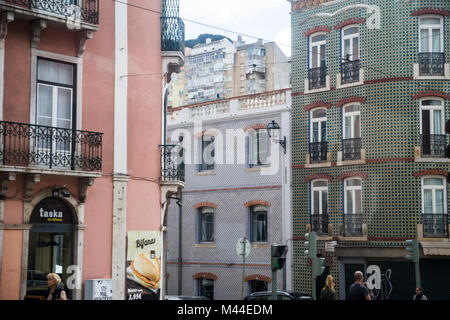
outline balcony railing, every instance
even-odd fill
[[[423,236],[431,238],[448,238],[448,214],[435,214],[431,213],[429,214],[421,214],[421,222],[423,226]]]
[[[347,160],[357,160],[361,159],[361,149],[362,139],[360,138],[354,138],[352,139],[344,139],[342,142],[342,158],[344,161]]]
[[[347,237],[351,237],[362,236],[363,234],[363,222],[364,224],[363,214],[346,213],[345,212],[343,216],[344,232],[344,236]]]
[[[311,214],[311,231],[313,231],[320,235],[323,235],[328,234],[328,225],[329,223],[328,214]]]
[[[184,172],[185,174],[185,168],[183,158],[183,154],[184,150],[178,145],[169,144],[167,145],[160,145],[161,151],[161,177],[162,181],[185,181]]]
[[[161,51],[180,51],[184,53],[185,45],[185,28],[184,23],[182,19],[178,17],[161,17]]]
[[[102,133],[61,128],[23,123],[0,121],[0,165],[32,167],[55,169],[77,170],[88,171],[100,171],[102,168]]]
[[[360,60],[353,60],[355,61],[342,62],[341,67],[341,84],[347,84],[357,82],[359,82],[360,74]]]
[[[326,68],[326,66],[322,67],[314,68],[308,70],[309,86],[309,90],[318,89],[326,87],[327,66]]]
[[[419,76],[444,76],[445,53],[418,53],[419,67]]]
[[[4,3],[13,5],[21,8],[39,12],[40,11],[52,14],[67,19],[79,20],[85,23],[99,25],[99,6],[100,0],[4,0],[0,0],[0,4]]]
[[[421,150],[422,156],[435,157],[444,157],[445,155],[446,141],[446,135],[425,134],[421,134]]]
[[[328,143],[329,142],[313,142],[315,143],[310,143],[310,162],[312,163],[325,162],[327,161]]]

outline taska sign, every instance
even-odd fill
[[[52,211],[44,211],[43,207],[42,209],[41,207],[39,211],[40,213],[40,217],[42,218],[46,218],[48,222],[62,222],[63,220],[63,212],[54,210]]]
[[[30,221],[32,223],[54,223],[71,224],[73,223],[72,212],[65,202],[57,198],[46,198],[39,203],[34,209],[31,216]]]

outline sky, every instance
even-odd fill
[[[256,42],[258,37],[265,41],[275,41],[283,52],[290,57],[290,22],[290,3],[286,0],[180,0],[180,17],[184,20],[185,26],[185,40],[197,38],[201,33],[209,33],[225,35],[234,41],[237,40],[238,33],[242,33],[242,39],[248,43]],[[216,27],[214,28],[198,24],[200,23]],[[237,32],[227,32],[221,29]],[[248,38],[246,35],[253,36]]]

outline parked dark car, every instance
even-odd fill
[[[312,300],[312,297],[304,293],[300,292],[294,292],[278,291],[277,294],[277,300]],[[271,300],[272,295],[272,291],[265,291],[263,292],[255,292],[244,298],[244,300]]]
[[[165,298],[167,300],[208,300],[210,299],[204,296],[186,296],[170,295],[166,295]]]

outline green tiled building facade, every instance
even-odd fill
[[[292,2],[292,117],[293,227],[293,290],[311,293],[311,267],[304,254],[305,233],[312,230],[318,233],[318,250],[327,260],[326,272],[317,281],[317,292],[322,288],[327,274],[334,275],[339,299],[345,299],[356,269],[365,272],[369,266],[377,266],[381,272],[381,283],[372,293],[376,299],[412,299],[415,286],[414,264],[405,258],[404,240],[416,238],[420,241],[421,284],[428,299],[450,299],[448,287],[450,280],[450,245],[448,211],[449,186],[446,179],[449,171],[449,161],[445,158],[444,149],[450,138],[445,136],[444,125],[450,115],[450,2],[446,0],[375,0],[371,1],[357,0],[302,0]]]

